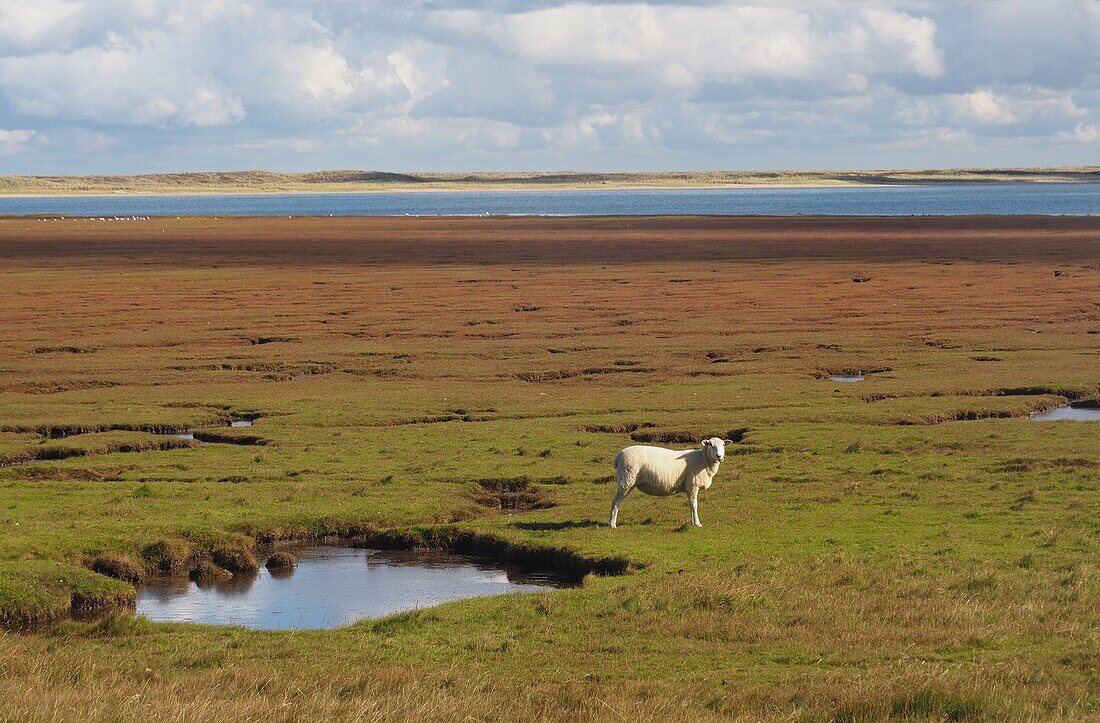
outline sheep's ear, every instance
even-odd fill
[[[709,439],[705,439],[700,441],[700,446],[706,448],[709,444]]]
[[[736,443],[732,440],[730,439],[723,439],[723,443],[726,444],[734,444]]]

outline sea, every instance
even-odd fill
[[[0,197],[0,215],[121,217],[174,216],[612,216],[624,215],[903,216],[1012,215],[1100,216],[1100,183],[971,183],[885,186],[835,187],[575,190],[461,191],[422,191],[302,194],[107,195],[83,196]]]

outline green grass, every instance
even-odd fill
[[[132,586],[76,566],[43,560],[23,560],[16,563],[7,560],[0,562],[0,623],[33,624],[68,615],[72,611],[86,611],[133,605],[135,593]]]
[[[250,667],[241,654],[276,661],[276,691],[290,685],[332,698],[301,709],[348,714],[351,702],[393,695],[391,676],[432,674],[423,685],[442,684],[441,670],[461,670],[437,711],[474,708],[479,682],[510,671],[508,717],[539,713],[538,703],[518,692],[522,683],[556,697],[555,715],[613,715],[592,702],[600,689],[615,689],[614,708],[652,685],[662,703],[646,714],[669,710],[667,680],[688,677],[686,695],[703,715],[728,716],[758,705],[779,715],[801,710],[809,720],[832,709],[838,719],[998,717],[1012,713],[1050,717],[1085,683],[1095,632],[1095,542],[1100,511],[1095,437],[1085,424],[1040,425],[1019,417],[900,427],[868,419],[867,402],[806,381],[799,392],[816,403],[811,415],[836,421],[777,421],[800,410],[785,406],[748,410],[734,421],[752,428],[701,503],[705,529],[687,529],[683,501],[632,496],[624,505],[620,531],[602,527],[611,491],[608,461],[628,436],[580,431],[587,424],[644,418],[666,427],[722,428],[729,412],[662,412],[684,393],[766,395],[749,380],[651,391],[639,412],[479,422],[452,422],[384,428],[385,438],[338,417],[310,418],[311,399],[281,405],[282,416],[258,421],[254,430],[274,440],[265,449],[222,445],[141,454],[139,465],[120,454],[55,462],[56,481],[27,480],[23,468],[0,471],[6,533],[0,540],[0,557],[90,555],[103,549],[133,554],[162,535],[185,537],[201,549],[232,529],[260,538],[319,534],[370,525],[396,527],[469,518],[456,526],[523,546],[574,551],[589,559],[624,557],[642,569],[619,579],[590,579],[582,590],[463,603],[332,633],[246,634],[242,652],[205,664],[224,634],[185,626],[154,626],[135,642],[127,632],[80,639],[49,655],[57,665],[79,652],[114,666],[116,639],[139,647],[161,680],[202,687],[197,671]],[[478,506],[479,480],[525,474],[556,506],[507,517]],[[0,574],[0,596],[25,606],[59,611],[64,600],[38,601],[39,589],[26,585],[26,563],[8,563]],[[302,664],[327,665],[328,656],[341,656],[338,671],[317,689],[293,670]],[[1052,663],[1038,681],[1012,673],[1020,654]],[[103,471],[105,481],[65,481],[65,471]],[[1014,409],[1016,397],[978,399],[991,408]],[[600,401],[610,407],[637,405],[630,394],[609,398]],[[354,408],[367,403],[345,388],[338,396]],[[585,683],[545,682],[570,680],[570,670],[585,670]],[[549,456],[516,453],[517,448],[553,450]],[[230,700],[245,693],[233,685],[219,693]],[[864,689],[865,678],[897,681]],[[492,404],[507,416],[507,399]]]

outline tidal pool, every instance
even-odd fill
[[[1071,405],[1060,407],[1050,411],[1032,415],[1031,420],[1036,421],[1044,422],[1051,421],[1100,421],[1100,408],[1094,407],[1077,407]]]
[[[828,378],[835,382],[852,383],[865,381],[866,377],[862,375],[832,375]]]
[[[362,620],[428,607],[455,600],[568,586],[568,580],[551,572],[527,572],[484,559],[438,551],[416,550],[377,550],[335,546],[288,548],[299,560],[293,571],[269,571],[263,566],[255,577],[234,579],[205,587],[185,578],[149,580],[139,588],[135,613],[156,621],[232,625],[264,630],[303,629],[331,629]]]

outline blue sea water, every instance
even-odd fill
[[[301,194],[142,196],[58,196],[31,198],[0,197],[0,215],[139,216],[374,216],[527,215],[565,216],[588,215],[844,215],[896,216],[1011,215],[1100,215],[1100,184],[1020,184],[949,184],[897,186],[807,188],[646,189],[642,190],[399,192],[340,194]]]

